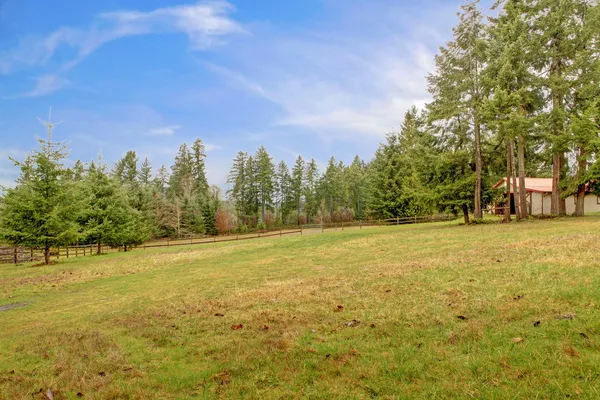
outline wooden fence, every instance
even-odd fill
[[[154,248],[196,245],[275,237],[279,237],[296,234],[302,235],[311,231],[319,230],[323,233],[330,231],[386,226],[448,221],[454,220],[458,217],[451,215],[436,215],[434,216],[418,216],[406,218],[397,218],[362,221],[343,222],[305,225],[293,228],[260,231],[246,234],[233,234],[222,236],[199,237],[182,239],[152,241],[141,245],[125,249],[123,246],[114,248],[103,245],[100,246],[100,253],[105,254],[117,252],[136,250],[142,250]],[[44,252],[42,248],[19,247],[0,247],[0,264],[14,264],[30,262],[40,262],[44,260]],[[50,259],[56,260],[91,256],[97,254],[98,244],[89,244],[54,248],[50,250]]]

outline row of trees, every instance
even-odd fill
[[[45,263],[49,263],[50,248],[60,246],[78,244],[98,244],[98,254],[103,244],[114,247],[123,246],[126,252],[128,246],[140,244],[152,237],[181,237],[186,235],[217,234],[216,223],[217,210],[221,205],[219,189],[208,185],[205,173],[205,149],[201,139],[196,140],[190,148],[183,143],[169,174],[163,165],[152,178],[152,168],[147,158],[139,165],[135,151],[130,151],[110,169],[102,159],[85,164],[78,160],[70,169],[63,164],[69,152],[66,145],[52,141],[52,130],[54,126],[51,122],[41,121],[47,126],[47,139],[38,138],[40,148],[29,155],[23,161],[13,160],[20,171],[15,187],[6,189],[0,201],[0,241],[18,245],[44,247]]]
[[[285,225],[311,223],[317,221],[341,221],[364,217],[365,213],[368,193],[365,188],[366,184],[367,165],[358,157],[348,166],[331,158],[322,177],[315,160],[306,161],[299,155],[291,170],[283,160],[276,164],[262,145],[253,156],[240,151],[234,160],[228,181],[231,187],[227,194],[230,201],[235,206],[236,218],[243,226],[264,225]]]
[[[556,215],[566,215],[565,198],[571,195],[577,196],[575,215],[584,215],[584,197],[591,188],[600,192],[600,138],[600,7],[595,0],[505,0],[496,2],[494,9],[496,16],[486,18],[476,1],[467,2],[458,15],[459,21],[453,32],[453,39],[440,49],[435,58],[435,70],[427,77],[428,87],[433,99],[423,110],[411,109],[406,114],[400,131],[389,134],[369,164],[357,159],[348,167],[332,159],[323,175],[318,177],[314,160],[307,164],[299,157],[290,174],[284,162],[275,166],[263,147],[253,156],[240,152],[234,161],[230,177],[229,199],[235,203],[238,216],[244,222],[268,219],[271,211],[279,221],[337,218],[339,214],[362,218],[367,215],[392,217],[417,215],[439,211],[462,212],[467,223],[471,211],[477,219],[482,217],[484,207],[492,201],[504,202],[507,211],[511,209],[511,186],[516,189],[514,199],[517,219],[528,217],[525,187],[525,176],[552,177],[553,185],[551,212]],[[490,190],[490,186],[502,177],[508,177],[504,197]],[[505,212],[505,219],[510,221],[510,212]]]
[[[508,176],[507,194],[511,186],[516,187],[515,204],[517,218],[527,217],[525,192],[517,189],[525,187],[525,175],[551,176],[553,180],[551,213],[558,215],[566,215],[565,197],[575,194],[577,198],[575,215],[583,215],[585,191],[599,179],[600,80],[600,8],[595,0],[506,0],[496,2],[497,16],[485,18],[476,1],[467,3],[459,15],[459,24],[453,29],[453,40],[441,48],[436,58],[436,70],[428,78],[429,88],[434,100],[426,109],[428,122],[440,136],[450,136],[454,143],[452,151],[467,150],[471,155],[467,161],[475,168],[474,212],[477,219],[482,216],[482,195],[490,177]]]
[[[201,140],[182,145],[169,171],[164,165],[154,173],[148,158],[140,164],[135,152],[130,151],[110,169],[102,160],[86,164],[79,161],[69,169],[63,165],[68,148],[51,140],[52,124],[47,121],[48,138],[40,141],[40,149],[22,161],[14,160],[21,172],[14,189],[7,189],[0,201],[0,242],[45,247],[47,257],[52,246],[76,243],[102,243],[113,246],[135,245],[151,237],[181,237],[273,226],[382,217],[401,217],[443,212],[462,213],[467,223],[471,212],[480,219],[487,203],[507,201],[510,208],[510,187],[523,188],[525,176],[553,177],[552,214],[565,215],[565,196],[577,195],[576,215],[583,215],[585,191],[600,188],[600,5],[591,0],[507,0],[496,3],[496,16],[486,18],[475,0],[464,5],[451,41],[441,48],[435,59],[435,70],[426,78],[433,101],[422,110],[412,108],[406,112],[400,131],[389,134],[368,163],[356,157],[348,166],[332,157],[321,173],[315,160],[306,161],[299,156],[291,168],[283,161],[276,163],[263,145],[252,155],[240,151],[233,161],[228,183],[227,200],[222,199],[219,187],[209,185],[205,173],[206,150]],[[528,217],[524,190],[514,196],[517,218]],[[509,177],[504,196],[489,189],[501,177]]]

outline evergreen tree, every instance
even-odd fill
[[[154,183],[155,191],[161,195],[166,196],[168,188],[168,184],[170,179],[167,169],[164,164],[163,164],[159,170],[155,178],[154,179]]]
[[[254,180],[257,190],[257,197],[261,210],[261,221],[265,222],[266,212],[272,209],[274,188],[275,184],[275,168],[271,157],[263,145],[256,151],[255,160],[256,175]]]
[[[169,196],[172,198],[182,195],[183,186],[190,182],[190,179],[193,179],[193,160],[189,150],[187,144],[183,143],[180,147],[178,153],[175,158],[175,162],[171,168],[171,174],[169,178]]]
[[[78,239],[78,226],[75,220],[79,205],[78,194],[72,181],[66,179],[66,170],[62,162],[69,155],[66,145],[52,141],[52,132],[54,125],[50,122],[43,122],[47,126],[48,140],[37,138],[41,149],[36,151],[22,163],[14,160],[16,166],[21,167],[21,175],[16,187],[7,189],[0,207],[0,240],[16,246],[38,246],[44,248],[44,259],[46,264],[50,264],[50,248],[58,246],[72,244]]]
[[[304,182],[303,182],[305,167],[305,163],[302,157],[298,156],[295,163],[291,173],[290,190],[290,194],[293,201],[294,206],[297,212],[297,223],[299,226],[301,222],[300,218],[301,214],[302,201],[304,192]]]
[[[371,179],[372,191],[370,208],[378,215],[386,218],[398,217],[406,217],[420,215],[429,212],[429,208],[425,189],[421,187],[417,162],[419,158],[415,148],[419,143],[421,136],[420,120],[416,108],[412,108],[405,115],[401,131],[397,133],[392,133],[387,136],[386,143],[380,146],[371,165]]]
[[[199,201],[206,201],[209,194],[209,186],[207,181],[205,168],[206,150],[202,140],[198,138],[194,142],[192,146],[191,157],[192,155],[192,175],[194,179],[195,190],[199,197]]]
[[[290,211],[290,173],[287,164],[282,160],[277,166],[275,174],[275,195],[274,195],[276,207],[276,218],[281,225],[286,222]]]
[[[490,94],[487,105],[488,124],[496,130],[500,140],[506,144],[507,152],[507,178],[511,179],[510,169],[513,176],[515,207],[518,218],[527,216],[526,197],[525,190],[516,190],[525,187],[525,146],[530,140],[533,121],[532,115],[541,105],[536,78],[531,69],[535,54],[531,44],[531,32],[524,17],[528,8],[523,0],[506,0],[502,11],[498,18],[491,19],[489,50],[489,61],[486,71]],[[516,185],[514,159],[515,140],[517,140],[519,185]],[[507,198],[509,198],[509,184],[507,188]]]
[[[353,160],[347,171],[348,188],[351,206],[354,210],[354,214],[357,219],[364,219],[366,212],[366,205],[368,201],[367,167],[363,160],[362,161],[357,154]]]
[[[108,177],[102,165],[89,172],[83,185],[83,190],[85,205],[78,217],[78,221],[83,231],[84,241],[88,243],[98,243],[97,253],[100,254],[102,244],[114,247],[140,244],[149,238],[149,233],[145,226],[141,213],[130,205],[124,190],[117,182]]]
[[[148,158],[146,157],[143,162],[140,170],[139,177],[140,182],[144,185],[149,185],[151,181],[152,171],[152,167],[150,162]]]
[[[135,151],[128,151],[124,157],[117,162],[114,168],[113,174],[122,184],[129,185],[133,185],[137,180],[138,176],[138,172],[137,167],[138,159]]]
[[[593,5],[588,0],[529,0],[531,6],[527,11],[527,16],[533,31],[532,38],[536,51],[533,65],[541,76],[546,105],[542,113],[542,124],[544,131],[551,133],[546,136],[546,143],[552,154],[552,167],[553,189],[551,205],[551,212],[556,215],[566,215],[566,206],[563,191],[569,168],[565,154],[569,149],[568,128],[570,113],[575,105],[584,105],[573,98],[575,94],[574,86],[588,68],[578,63],[577,58],[595,45],[586,27],[589,20],[588,15],[593,7],[598,8],[597,3]]]
[[[448,126],[453,125],[460,125],[465,127],[469,140],[473,142],[476,178],[474,201],[475,205],[475,218],[482,218],[482,206],[481,202],[483,166],[481,138],[482,134],[482,102],[485,89],[482,77],[482,71],[486,65],[485,34],[482,14],[478,6],[479,0],[466,3],[462,8],[462,13],[459,13],[459,23],[453,30],[453,40],[444,47],[440,47],[440,53],[435,57],[436,71],[428,76],[429,90],[435,99],[428,107],[430,121]]]
[[[247,191],[249,178],[248,173],[246,169],[248,161],[248,154],[244,152],[239,152],[233,162],[227,182],[232,186],[227,193],[228,198],[235,203],[235,206],[237,213],[238,220],[243,226],[248,224],[246,212],[249,199]]]
[[[319,176],[318,166],[315,160],[311,159],[306,165],[305,178],[305,191],[304,195],[305,199],[305,208],[307,219],[307,223],[311,223],[313,217],[317,216],[318,210],[318,194],[317,192]]]

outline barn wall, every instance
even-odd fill
[[[584,204],[585,214],[596,212],[600,212],[600,204],[598,204],[598,196],[590,194],[585,197]],[[571,196],[566,199],[566,208],[567,214],[573,214],[575,211],[575,204],[576,196]]]
[[[531,195],[531,203],[532,201],[531,214],[534,215],[541,215],[542,213],[542,193],[532,192]],[[549,208],[547,211],[545,207],[546,205],[545,203],[543,208],[544,214],[549,213]]]
[[[551,195],[548,193],[545,194],[536,192],[531,192],[532,210],[532,215],[550,215],[551,211]]]

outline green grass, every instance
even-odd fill
[[[571,218],[500,225],[460,226],[456,223],[377,228],[323,234],[132,252],[65,261],[49,267],[0,265],[0,305],[25,302],[25,306],[0,312],[0,399],[43,398],[49,388],[56,398],[132,399],[256,398],[261,399],[298,398],[324,399],[407,398],[600,398],[600,215],[579,219]]]

